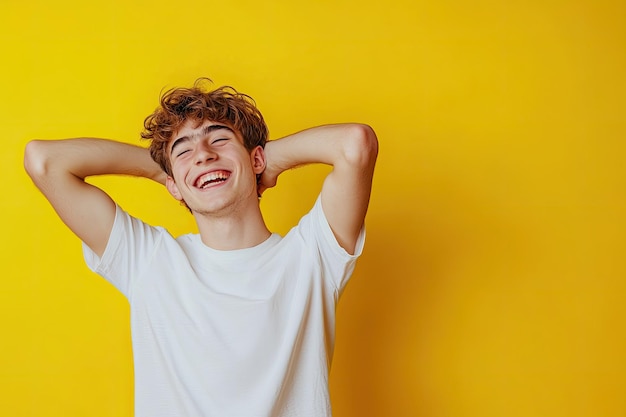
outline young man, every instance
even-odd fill
[[[137,417],[176,417],[331,416],[327,379],[334,346],[335,305],[363,248],[364,227],[378,145],[373,129],[361,124],[328,125],[310,129],[268,143],[265,122],[251,99],[227,86],[207,92],[198,81],[193,88],[172,89],[161,98],[161,106],[146,119],[143,137],[151,140],[150,150],[118,142],[87,138],[56,141],[32,141],[26,146],[25,169],[68,227],[82,240],[87,265],[117,287],[130,301],[135,380],[135,412]],[[86,177],[104,174],[123,174],[147,177],[164,184],[173,197],[185,204],[196,220],[199,233],[174,238],[162,228],[150,226],[124,212],[105,192],[83,181]],[[284,238],[268,231],[259,208],[259,197],[286,170],[308,163],[321,163],[333,165],[315,205]]]

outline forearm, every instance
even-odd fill
[[[286,170],[302,165],[313,163],[321,163],[335,166],[339,165],[366,166],[373,163],[376,157],[377,149],[377,143],[375,134],[369,126],[358,124],[340,124],[336,125],[327,125],[309,129],[269,142],[266,146],[266,150],[268,162],[268,169],[272,170],[277,175]]]
[[[27,145],[25,159],[26,168],[31,177],[42,176],[71,174],[81,179],[91,176],[98,175],[115,174],[145,177],[163,183],[165,179],[165,175],[161,169],[151,158],[147,149],[129,144],[104,139],[86,138],[46,141],[32,141]]]

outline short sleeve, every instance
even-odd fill
[[[330,280],[336,291],[341,292],[344,288],[353,272],[357,259],[362,253],[365,240],[365,226],[362,227],[358,237],[353,255],[349,254],[346,250],[339,245],[324,213],[321,202],[321,198],[319,195],[317,200],[309,213],[301,219],[298,227],[305,241],[317,249],[321,262],[322,272],[325,279]]]
[[[113,285],[129,299],[132,297],[132,289],[136,280],[149,263],[154,255],[155,250],[161,242],[163,233],[168,233],[161,228],[149,226],[138,219],[131,216],[116,205],[116,213],[114,222],[108,242],[102,257],[98,257],[83,241],[83,256],[88,267],[94,272],[102,276]]]

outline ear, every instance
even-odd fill
[[[170,176],[167,176],[165,184],[168,191],[176,200],[181,201],[183,200],[182,196],[176,184],[174,179]]]
[[[264,150],[262,146],[256,146],[252,151],[250,155],[252,164],[253,170],[256,175],[261,174],[265,170],[266,164],[266,158]]]

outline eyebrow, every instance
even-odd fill
[[[170,148],[170,155],[173,154],[174,150],[177,146],[189,141],[193,138],[200,136],[206,136],[215,131],[224,129],[233,133],[235,133],[233,129],[228,126],[219,124],[213,124],[204,127],[199,133],[194,133],[189,136],[183,136],[178,138],[174,140]]]

